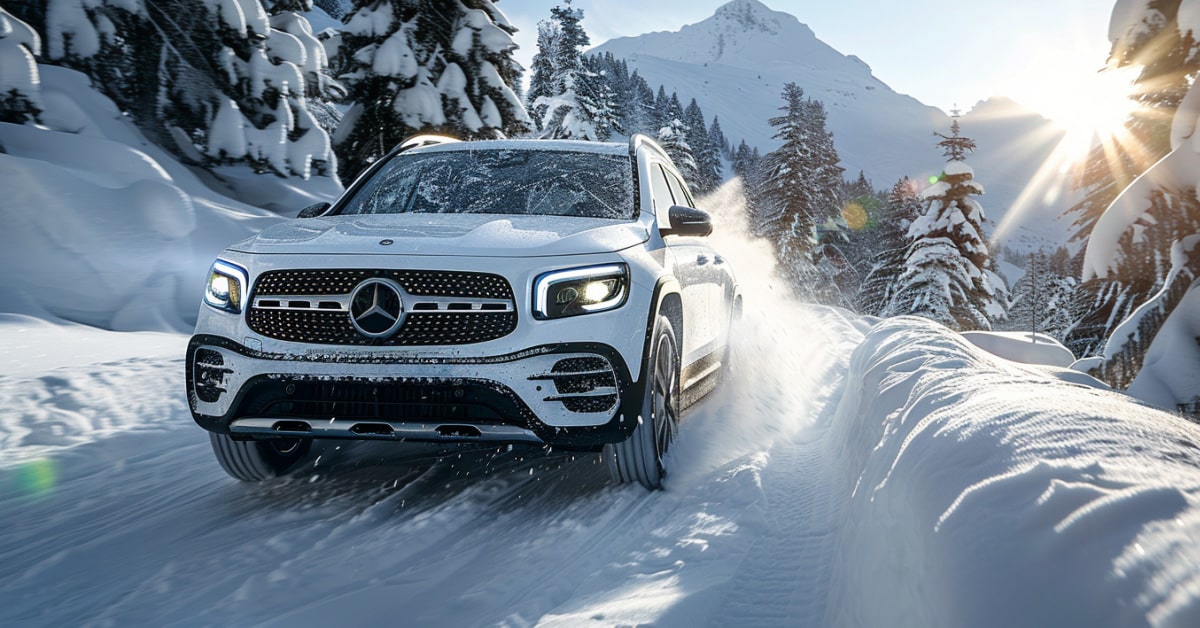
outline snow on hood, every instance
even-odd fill
[[[372,254],[387,253],[425,255],[529,257],[600,253],[620,250],[645,242],[649,236],[647,227],[638,222],[576,217],[479,214],[391,214],[387,215],[361,215],[293,220],[266,228],[255,237],[232,247],[237,251],[256,254]],[[380,245],[383,240],[392,240],[394,245]]]

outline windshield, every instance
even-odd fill
[[[345,214],[444,213],[472,213],[575,216],[612,219],[632,219],[636,217],[632,184],[632,165],[629,156],[587,152],[547,151],[511,149],[437,152],[424,154],[397,155],[368,181],[340,211]]]

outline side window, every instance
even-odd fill
[[[674,203],[669,183],[660,165],[653,163],[649,166],[653,209],[660,225],[669,225],[668,210]]]
[[[668,173],[668,181],[676,204],[695,208],[696,206],[682,181],[673,174]]]

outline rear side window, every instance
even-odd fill
[[[341,210],[341,214],[448,213],[474,213],[528,215],[552,215],[631,220],[636,218],[632,180],[632,160],[626,155],[585,152],[491,149],[451,151],[396,155],[367,182]]]
[[[667,172],[668,182],[675,200],[675,204],[696,208],[695,204],[682,181],[673,174]]]
[[[666,176],[659,164],[650,164],[650,180],[654,211],[659,223],[665,225],[670,224],[667,216],[669,207],[675,204]]]

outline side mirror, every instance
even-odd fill
[[[320,216],[330,209],[330,203],[322,202],[308,206],[300,211],[297,217],[300,218],[312,218]]]
[[[684,206],[676,205],[669,208],[668,213],[670,224],[667,228],[660,226],[660,232],[661,236],[673,235],[689,237],[709,236],[712,231],[711,217],[706,211]]]

